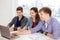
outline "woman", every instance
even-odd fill
[[[38,8],[36,7],[32,7],[30,10],[30,18],[28,18],[28,24],[27,22],[28,26],[28,29],[32,29],[33,28],[37,25],[38,25],[38,24],[40,20],[40,18],[38,12]],[[43,33],[42,29],[38,31],[36,32],[40,32]]]
[[[30,18],[28,18],[28,29],[34,28],[39,22],[40,20],[38,13],[38,9],[36,7],[32,7],[30,10]]]

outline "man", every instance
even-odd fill
[[[51,16],[52,12],[50,8],[46,7],[44,7],[39,10],[39,15],[41,20],[38,25],[30,30],[26,31],[21,32],[19,33],[19,32],[15,34],[19,34],[17,35],[22,34],[24,34],[24,33],[25,32],[25,34],[26,34],[35,33],[41,29],[43,30],[43,34],[44,34],[49,37],[56,39],[60,37],[60,24],[56,19]]]
[[[24,27],[26,24],[28,20],[27,19],[24,15],[23,17],[23,8],[22,7],[18,7],[16,10],[17,14],[17,17],[16,15],[8,25],[10,28],[8,29],[11,31],[15,31],[13,30],[17,31],[15,30],[25,29],[27,27]],[[11,27],[14,23],[14,28]]]
[[[60,28],[60,23],[54,18],[52,18],[51,13],[52,15],[52,10],[51,12],[50,8],[46,7],[44,7],[40,9],[39,12],[40,17],[42,21],[33,29],[31,29],[31,32],[34,33],[41,29],[42,29],[44,34],[50,37],[55,38],[59,38],[60,36],[60,30],[59,32]]]

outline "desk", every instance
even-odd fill
[[[14,40],[54,40],[40,33],[36,33],[34,34],[24,35],[20,35],[19,38],[15,38]]]
[[[54,40],[44,35],[39,33],[35,33],[35,34],[24,35],[20,35],[15,38],[11,38],[14,40]],[[2,37],[1,36],[0,34],[0,40],[9,40],[7,39],[6,39]]]

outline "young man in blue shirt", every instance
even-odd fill
[[[60,36],[60,30],[59,32],[60,28],[60,24],[56,19],[51,16],[52,12],[50,8],[46,7],[44,7],[40,9],[39,12],[40,17],[41,21],[35,28],[31,29],[31,32],[34,33],[41,29],[42,29],[44,34],[50,37],[55,38],[59,38]]]

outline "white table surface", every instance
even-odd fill
[[[15,40],[19,39],[18,40],[22,39],[20,40],[52,40],[52,39],[44,35],[39,33],[35,33],[35,34],[26,35],[22,35],[22,37],[20,34],[20,38],[15,39]]]
[[[35,34],[24,35],[20,35],[17,37],[12,39],[15,40],[52,40],[52,39],[44,35],[39,33],[35,33]],[[0,40],[9,40],[7,39],[3,37],[2,38],[0,34]]]

